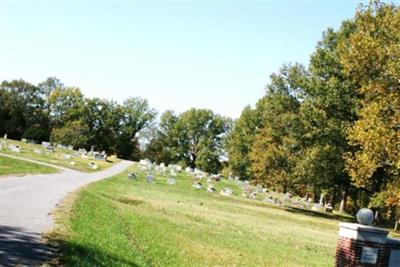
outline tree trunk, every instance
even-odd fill
[[[339,212],[344,213],[346,209],[347,199],[347,194],[348,196],[347,189],[345,189],[342,194],[342,198],[340,204]]]

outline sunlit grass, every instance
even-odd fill
[[[0,177],[2,176],[15,175],[36,174],[41,173],[53,173],[58,171],[54,168],[37,164],[24,161],[5,157],[0,156]]]
[[[278,207],[259,201],[245,199],[240,196],[239,188],[232,182],[224,181],[215,184],[218,192],[223,187],[233,188],[236,195],[231,197],[221,196],[217,193],[212,194],[192,188],[192,179],[185,174],[179,174],[175,186],[167,185],[166,177],[156,176],[155,184],[148,184],[142,172],[137,180],[129,180],[125,173],[118,176],[95,183],[84,189],[78,194],[76,202],[68,212],[61,213],[63,226],[67,229],[67,234],[62,236],[53,235],[53,239],[58,239],[61,246],[61,263],[70,266],[333,266],[339,220],[307,215],[297,211]]]

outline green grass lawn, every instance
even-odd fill
[[[339,221],[331,218],[326,218],[321,214],[279,207],[260,201],[246,199],[240,196],[239,188],[233,182],[223,181],[215,184],[217,191],[224,187],[229,187],[235,190],[235,195],[229,197],[207,193],[204,189],[198,191],[192,187],[192,179],[185,174],[179,174],[176,186],[166,185],[166,177],[156,176],[155,184],[148,184],[145,180],[145,173],[140,173],[138,180],[128,180],[126,173],[95,183],[81,190],[75,197],[75,201],[59,210],[57,227],[51,235],[50,241],[57,241],[61,248],[60,263],[69,266],[333,266]]]
[[[48,152],[42,145],[36,144],[31,144],[9,139],[5,140],[0,137],[0,141],[6,141],[7,146],[11,144],[21,146],[21,153],[17,153],[13,152],[8,149],[0,149],[0,153],[12,155],[24,158],[36,160],[42,162],[53,164],[59,166],[81,171],[92,172],[106,169],[116,163],[120,161],[117,157],[108,157],[108,161],[85,159],[78,156],[74,155],[74,151],[69,150],[60,148],[55,148],[55,152]],[[88,163],[92,161],[99,166],[97,170],[92,169]],[[66,154],[72,155],[72,159],[65,159],[64,156]],[[43,151],[41,154],[38,154],[33,151],[36,149]],[[76,165],[70,165],[72,160]]]
[[[15,159],[0,156],[0,177],[2,176],[13,175],[36,174],[41,173],[53,173],[58,171],[54,168],[37,164]]]

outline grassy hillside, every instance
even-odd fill
[[[62,218],[50,240],[59,242],[62,253],[59,261],[67,266],[333,266],[339,221],[328,217],[322,214],[275,206],[262,201],[243,198],[239,187],[233,182],[225,180],[214,182],[217,193],[208,193],[205,189],[197,190],[192,187],[192,178],[183,173],[178,175],[176,185],[167,185],[166,177],[156,176],[153,185],[145,181],[145,173],[141,173],[136,180],[129,180],[125,173],[115,177],[95,183],[81,190],[73,205],[64,207],[58,215]],[[218,193],[222,187],[228,187],[234,190],[234,196],[222,196]]]
[[[90,158],[83,158],[79,155],[77,155],[77,151],[72,151],[67,149],[59,148],[55,148],[55,152],[50,152],[45,149],[42,145],[36,144],[32,144],[26,143],[19,141],[7,139],[7,140],[0,138],[0,142],[6,142],[6,147],[0,148],[0,153],[2,153],[35,160],[43,162],[52,164],[63,167],[70,168],[75,170],[91,172],[106,169],[114,164],[120,160],[114,157],[109,157],[108,161],[94,160]],[[22,148],[20,153],[13,152],[7,147],[10,145],[18,145]],[[93,169],[88,163],[93,162],[99,167],[97,169]],[[39,154],[34,152],[39,149],[42,152]],[[71,158],[67,159],[66,160],[65,155],[70,155]],[[74,165],[70,164],[74,161]]]
[[[54,168],[24,161],[0,156],[0,176],[15,175],[33,174],[42,173],[53,173],[58,171]]]

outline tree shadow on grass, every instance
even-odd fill
[[[22,228],[17,227],[5,226],[0,225],[0,266],[16,266],[20,265],[25,266],[36,266],[51,259],[55,251],[55,248],[45,243],[42,239],[40,234],[27,231]]]
[[[50,262],[47,263],[51,266],[91,266],[95,267],[100,266],[129,266],[136,267],[140,265],[131,260],[124,258],[119,257],[112,253],[104,250],[97,247],[93,247],[73,242],[55,238],[49,237],[49,242],[57,247],[58,247],[59,251],[55,258]]]
[[[118,257],[110,253],[104,251],[97,248],[93,248],[52,237],[48,237],[48,242],[42,239],[41,234],[27,231],[23,228],[0,225],[0,266],[4,267],[25,266],[40,266],[45,263],[51,266],[129,266],[135,267],[139,265],[132,261]]]
[[[333,219],[342,221],[347,222],[354,222],[354,218],[349,216],[337,214],[333,214],[321,212],[310,210],[303,209],[295,207],[285,207],[285,210],[289,212],[300,214],[304,214],[304,215],[322,218]]]

